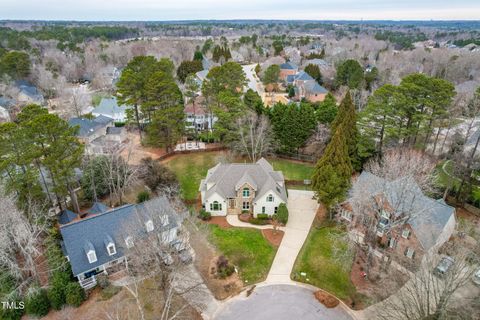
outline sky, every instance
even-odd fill
[[[271,19],[294,20],[447,20],[480,20],[480,0],[326,0],[195,0],[41,0],[0,0],[0,19],[19,20],[65,20],[96,21],[179,20],[238,19]]]

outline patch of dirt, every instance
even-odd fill
[[[271,229],[262,229],[262,234],[266,240],[274,246],[278,248],[284,236],[284,232],[280,230],[273,231],[275,230]]]
[[[243,287],[243,283],[236,272],[231,276],[225,279],[216,279],[214,272],[212,275],[212,267],[215,267],[215,262],[219,255],[215,248],[208,242],[206,233],[201,230],[195,230],[190,227],[190,244],[195,252],[194,264],[202,277],[206,285],[215,297],[216,299],[223,300],[231,296],[233,296],[239,293]],[[214,217],[218,219],[222,217]]]
[[[127,133],[127,138],[128,142],[126,147],[122,150],[121,154],[125,159],[129,158],[128,159],[129,164],[136,165],[140,164],[141,159],[148,157],[150,157],[153,159],[157,159],[162,156],[166,154],[166,150],[163,148],[157,148],[145,147],[141,145],[140,140],[140,136],[136,130],[132,130]]]
[[[225,229],[229,228],[232,226],[227,222],[226,217],[215,216],[217,217],[211,217],[211,219],[205,222],[209,224],[214,224],[219,226],[220,228]]]
[[[337,306],[340,302],[338,299],[331,295],[321,290],[319,290],[314,293],[315,298],[326,307],[329,308],[333,308]]]
[[[478,225],[480,225],[480,217],[479,217],[462,207],[458,207],[457,206],[456,211],[457,218],[463,218],[470,221],[475,223]]]
[[[354,262],[351,269],[350,278],[357,291],[365,293],[370,291],[368,290],[371,289],[371,283],[364,276],[364,268],[365,260],[363,256],[359,254],[357,254],[354,260]]]

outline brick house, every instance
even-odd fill
[[[280,72],[279,76],[280,80],[285,81],[286,81],[288,76],[293,76],[298,73],[298,66],[290,62],[286,62],[280,65]]]
[[[426,254],[434,254],[450,237],[454,231],[456,222],[455,215],[455,208],[448,205],[441,199],[436,200],[424,195],[421,189],[417,185],[410,182],[406,183],[406,178],[400,178],[393,181],[388,181],[365,171],[357,179],[355,188],[360,191],[362,196],[368,204],[362,208],[363,215],[352,197],[340,205],[336,218],[340,221],[347,224],[351,239],[361,244],[367,241],[375,248],[374,252],[376,256],[392,262],[400,267],[408,268],[419,264]],[[367,230],[372,230],[373,226],[375,234],[373,239],[366,239]]]

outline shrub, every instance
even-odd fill
[[[257,225],[264,225],[268,224],[268,221],[264,219],[253,218],[248,221],[252,224]]]
[[[173,186],[178,184],[177,178],[173,172],[168,168],[157,161],[152,159],[151,157],[142,158],[139,171],[139,178],[142,179],[151,191],[154,192],[161,186]]]
[[[288,221],[288,211],[287,206],[283,203],[279,205],[277,212],[277,218],[279,222],[285,225]]]
[[[204,221],[207,221],[211,219],[211,213],[207,211],[202,209],[199,213],[199,218]]]
[[[107,275],[102,273],[102,274],[97,275],[96,277],[98,285],[103,289],[104,289],[110,286],[110,282]]]
[[[148,191],[142,191],[137,194],[137,203],[141,203],[149,200],[150,199],[150,195]]]
[[[85,292],[78,282],[69,282],[65,289],[66,297],[66,303],[75,307],[79,307],[85,299]]]
[[[64,271],[57,271],[53,273],[50,283],[50,288],[48,291],[48,297],[50,301],[52,308],[59,311],[66,302],[66,295],[65,290],[70,281],[70,277],[68,273]]]
[[[27,314],[36,316],[40,317],[44,316],[49,313],[50,307],[50,302],[47,293],[46,289],[40,289],[30,294],[26,297],[25,306],[25,310]]]
[[[114,296],[119,292],[120,292],[122,288],[117,286],[109,285],[109,286],[103,289],[102,288],[101,295],[103,300],[108,300]]]
[[[220,255],[216,263],[217,267],[217,275],[222,279],[223,279],[233,274],[235,270],[234,266],[230,264],[229,263],[228,259],[227,259],[222,255],[221,257]]]
[[[267,219],[269,218],[268,214],[257,214],[257,219]]]

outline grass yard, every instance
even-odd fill
[[[282,171],[284,176],[286,180],[298,180],[311,179],[313,172],[314,168],[313,164],[311,164],[296,162],[284,159],[268,159],[274,168],[274,169],[278,171]]]
[[[204,152],[200,153],[196,153],[185,155],[179,155],[172,158],[166,162],[166,166],[170,168],[176,175],[179,181],[182,191],[182,197],[186,200],[193,200],[197,198],[199,186],[201,179],[205,178],[208,169],[214,166],[218,161],[218,157],[223,154],[219,152]]]
[[[238,268],[240,276],[244,283],[251,284],[259,282],[265,279],[273,261],[277,249],[271,245],[262,235],[260,230],[244,228],[234,228],[222,229],[215,225],[210,225],[210,240],[227,259]]]
[[[297,258],[292,274],[293,279],[299,281],[311,284],[323,289],[335,295],[342,300],[347,300],[355,294],[356,290],[350,279],[350,270],[342,270],[341,265],[332,259],[332,239],[328,236],[332,233],[342,232],[335,226],[327,226],[318,228],[312,227],[306,241]],[[305,272],[305,278],[299,274]]]
[[[182,191],[182,196],[184,200],[192,200],[196,199],[201,179],[205,178],[208,169],[216,165],[221,157],[225,157],[226,152],[205,152],[182,155],[177,155],[165,161],[165,165],[171,169],[176,175],[180,183]],[[299,180],[310,179],[314,168],[313,165],[301,163],[283,159],[269,159],[275,170],[279,170],[283,172],[286,180]],[[243,159],[237,159],[238,162],[243,162]]]

